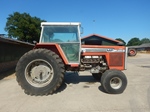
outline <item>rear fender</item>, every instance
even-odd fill
[[[37,45],[33,48],[36,49],[43,48],[48,49],[54,52],[58,55],[59,55],[59,56],[63,61],[65,65],[68,65],[68,61],[60,46],[57,44],[44,43],[40,44],[42,43],[38,44],[40,43],[36,44]]]

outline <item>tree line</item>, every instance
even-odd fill
[[[40,26],[41,22],[45,22],[45,20],[41,20],[41,19],[37,17],[33,17],[29,14],[28,13],[24,13],[14,12],[15,13],[11,14],[8,16],[5,28],[5,31],[8,32],[8,36],[10,37],[17,38],[18,40],[27,42],[32,43],[33,41],[37,41],[38,42],[39,40],[41,27]]]
[[[33,41],[37,41],[38,42],[39,40],[41,28],[40,26],[41,22],[46,22],[46,21],[41,19],[37,17],[33,17],[29,14],[28,13],[24,13],[14,12],[15,13],[11,14],[8,16],[5,28],[5,31],[8,32],[8,36],[11,37],[16,38],[18,40],[27,42],[32,43]],[[126,45],[129,46],[133,46],[140,45],[146,43],[150,43],[150,39],[148,38],[144,38],[140,40],[138,37],[133,37],[135,38],[131,38],[127,44],[123,39],[119,38],[116,38],[116,40],[118,40],[122,42]]]
[[[127,44],[123,39],[119,38],[116,38],[116,40],[118,40],[124,43],[124,45],[129,46],[136,46],[147,43],[150,43],[150,39],[148,38],[142,38],[141,40],[137,37],[133,37],[135,38],[131,38],[128,42]]]

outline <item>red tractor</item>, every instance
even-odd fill
[[[68,23],[42,22],[41,25],[42,29],[39,43],[37,43],[34,49],[24,54],[20,59],[17,64],[16,69],[16,77],[19,84],[24,90],[26,94],[33,95],[44,95],[53,94],[61,85],[64,79],[65,72],[70,71],[82,71],[90,69],[92,74],[95,78],[100,80],[101,84],[105,91],[111,94],[115,94],[122,93],[125,89],[127,85],[127,79],[122,70],[126,70],[127,49],[125,46],[115,45],[108,46],[96,45],[82,45],[80,35],[80,23]]]

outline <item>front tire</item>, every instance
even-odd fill
[[[33,95],[46,95],[54,93],[61,85],[63,81],[64,77],[64,65],[62,61],[58,55],[51,51],[46,49],[35,49],[28,52],[24,55],[21,58],[18,62],[16,68],[16,77],[19,84],[24,90],[26,94]]]
[[[110,93],[111,94],[118,94],[122,93],[125,89],[127,85],[127,79],[124,73],[118,70],[108,70],[104,72],[102,76],[101,81],[102,86],[106,92]]]

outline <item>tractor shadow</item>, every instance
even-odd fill
[[[64,81],[64,82],[61,86],[56,92],[56,93],[61,92],[65,90],[69,84],[78,84],[82,82],[86,83],[84,84],[86,85],[82,87],[85,88],[89,88],[90,86],[91,85],[96,83],[100,83],[100,87],[99,85],[98,90],[104,93],[106,93],[102,86],[101,85],[100,81],[99,81],[95,79],[94,79],[92,75],[90,75],[86,74],[88,75],[84,74],[81,75],[77,72],[68,72],[65,74]]]
[[[0,80],[1,80],[15,73],[15,67],[10,69],[9,69],[6,71],[0,72]]]
[[[94,83],[98,82],[98,81],[94,79],[91,75],[84,75],[86,74],[82,75],[78,75],[80,74],[77,72],[69,72],[65,74],[65,83],[69,84],[73,83],[71,84],[77,84],[81,82],[90,83]]]

